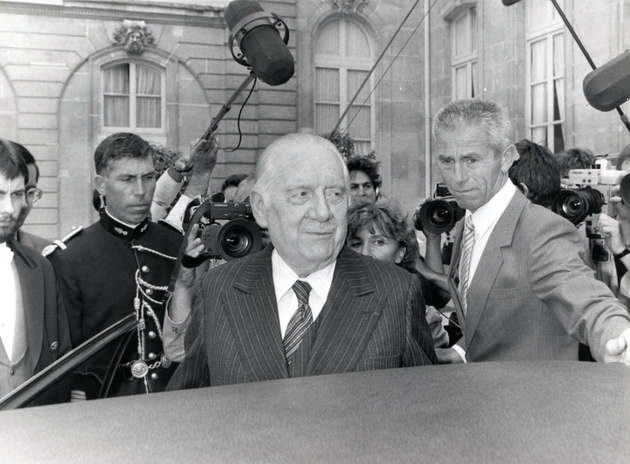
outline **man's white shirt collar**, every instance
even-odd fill
[[[508,178],[504,186],[485,204],[473,213],[467,210],[466,215],[472,215],[472,219],[475,229],[476,237],[482,237],[493,227],[504,212],[509,204],[516,190],[515,186]]]
[[[298,304],[297,297],[291,288],[297,279],[307,282],[311,285],[312,289],[309,296],[309,305],[312,311],[314,320],[318,317],[325,303],[332,284],[336,261],[304,278],[300,278],[282,258],[279,254],[275,248],[271,255],[272,265],[272,274],[280,322],[281,332],[283,337],[289,322],[294,312],[297,310]]]

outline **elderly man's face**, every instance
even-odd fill
[[[306,145],[300,154],[290,153],[277,154],[273,160],[273,176],[265,196],[254,192],[252,196],[252,206],[258,223],[263,227],[268,227],[271,241],[281,257],[299,276],[304,277],[311,273],[323,268],[335,260],[343,245],[347,226],[346,216],[349,203],[348,187],[344,175],[344,164],[334,152]]]
[[[469,125],[460,127],[454,131],[437,131],[436,136],[436,142],[438,162],[443,179],[452,195],[461,207],[474,212],[489,201],[503,186],[508,178],[508,170],[515,158],[516,150],[512,147],[497,155],[490,145],[486,131],[483,127]]]

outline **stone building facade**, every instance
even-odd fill
[[[242,146],[234,153],[221,152],[212,187],[216,190],[228,174],[252,171],[258,155],[277,136],[294,131],[321,134],[337,126],[353,136],[361,153],[374,149],[381,164],[384,195],[398,200],[409,213],[440,179],[431,152],[430,122],[433,114],[452,99],[473,96],[497,100],[508,107],[514,126],[514,139],[530,138],[557,151],[577,146],[593,149],[596,154],[617,154],[630,138],[614,113],[601,113],[589,107],[582,93],[582,79],[591,69],[548,0],[524,0],[508,8],[498,0],[260,0],[265,11],[277,13],[290,26],[289,48],[296,59],[296,75],[286,84],[274,88],[259,82],[241,116]],[[187,152],[189,143],[203,133],[214,116],[247,76],[247,69],[234,62],[228,48],[229,32],[222,16],[228,0],[14,0],[0,2],[0,136],[26,145],[34,153],[41,170],[40,187],[46,192],[29,217],[26,229],[48,238],[62,236],[73,226],[90,224],[96,217],[91,205],[93,148],[112,131],[128,130],[180,152]],[[630,0],[559,1],[597,65],[602,65],[630,47]],[[248,91],[244,91],[218,128],[221,147],[234,148],[239,139],[236,117]]]

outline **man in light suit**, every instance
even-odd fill
[[[604,284],[595,280],[593,273],[583,261],[584,250],[577,230],[571,223],[546,209],[529,202],[508,179],[509,168],[519,155],[509,139],[511,128],[506,111],[496,103],[482,100],[460,100],[447,105],[435,116],[434,127],[438,161],[443,179],[456,201],[467,210],[465,218],[458,225],[449,278],[451,291],[464,336],[455,348],[460,356],[439,359],[444,362],[510,360],[578,360],[578,342],[589,344],[597,361],[630,363],[630,315]]]
[[[28,179],[27,166],[8,142],[0,139],[0,398],[7,394],[70,350],[70,338],[67,318],[51,264],[36,251],[14,240],[19,213],[29,198],[25,185]],[[34,402],[40,404],[69,400],[69,389],[64,389],[65,384],[57,384]]]
[[[423,297],[417,279],[399,267],[362,256],[343,247],[347,228],[346,215],[350,199],[348,173],[342,158],[332,143],[320,137],[304,134],[290,134],[275,141],[263,153],[257,165],[256,182],[251,194],[251,204],[258,225],[268,228],[272,245],[264,250],[208,271],[196,286],[192,318],[186,334],[186,356],[169,384],[169,390],[346,372],[432,364],[436,359],[430,331],[425,319]]]

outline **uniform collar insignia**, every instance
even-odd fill
[[[149,219],[147,218],[135,227],[131,227],[119,221],[114,218],[103,209],[100,216],[100,223],[107,231],[113,235],[129,241],[142,237],[147,232]]]

